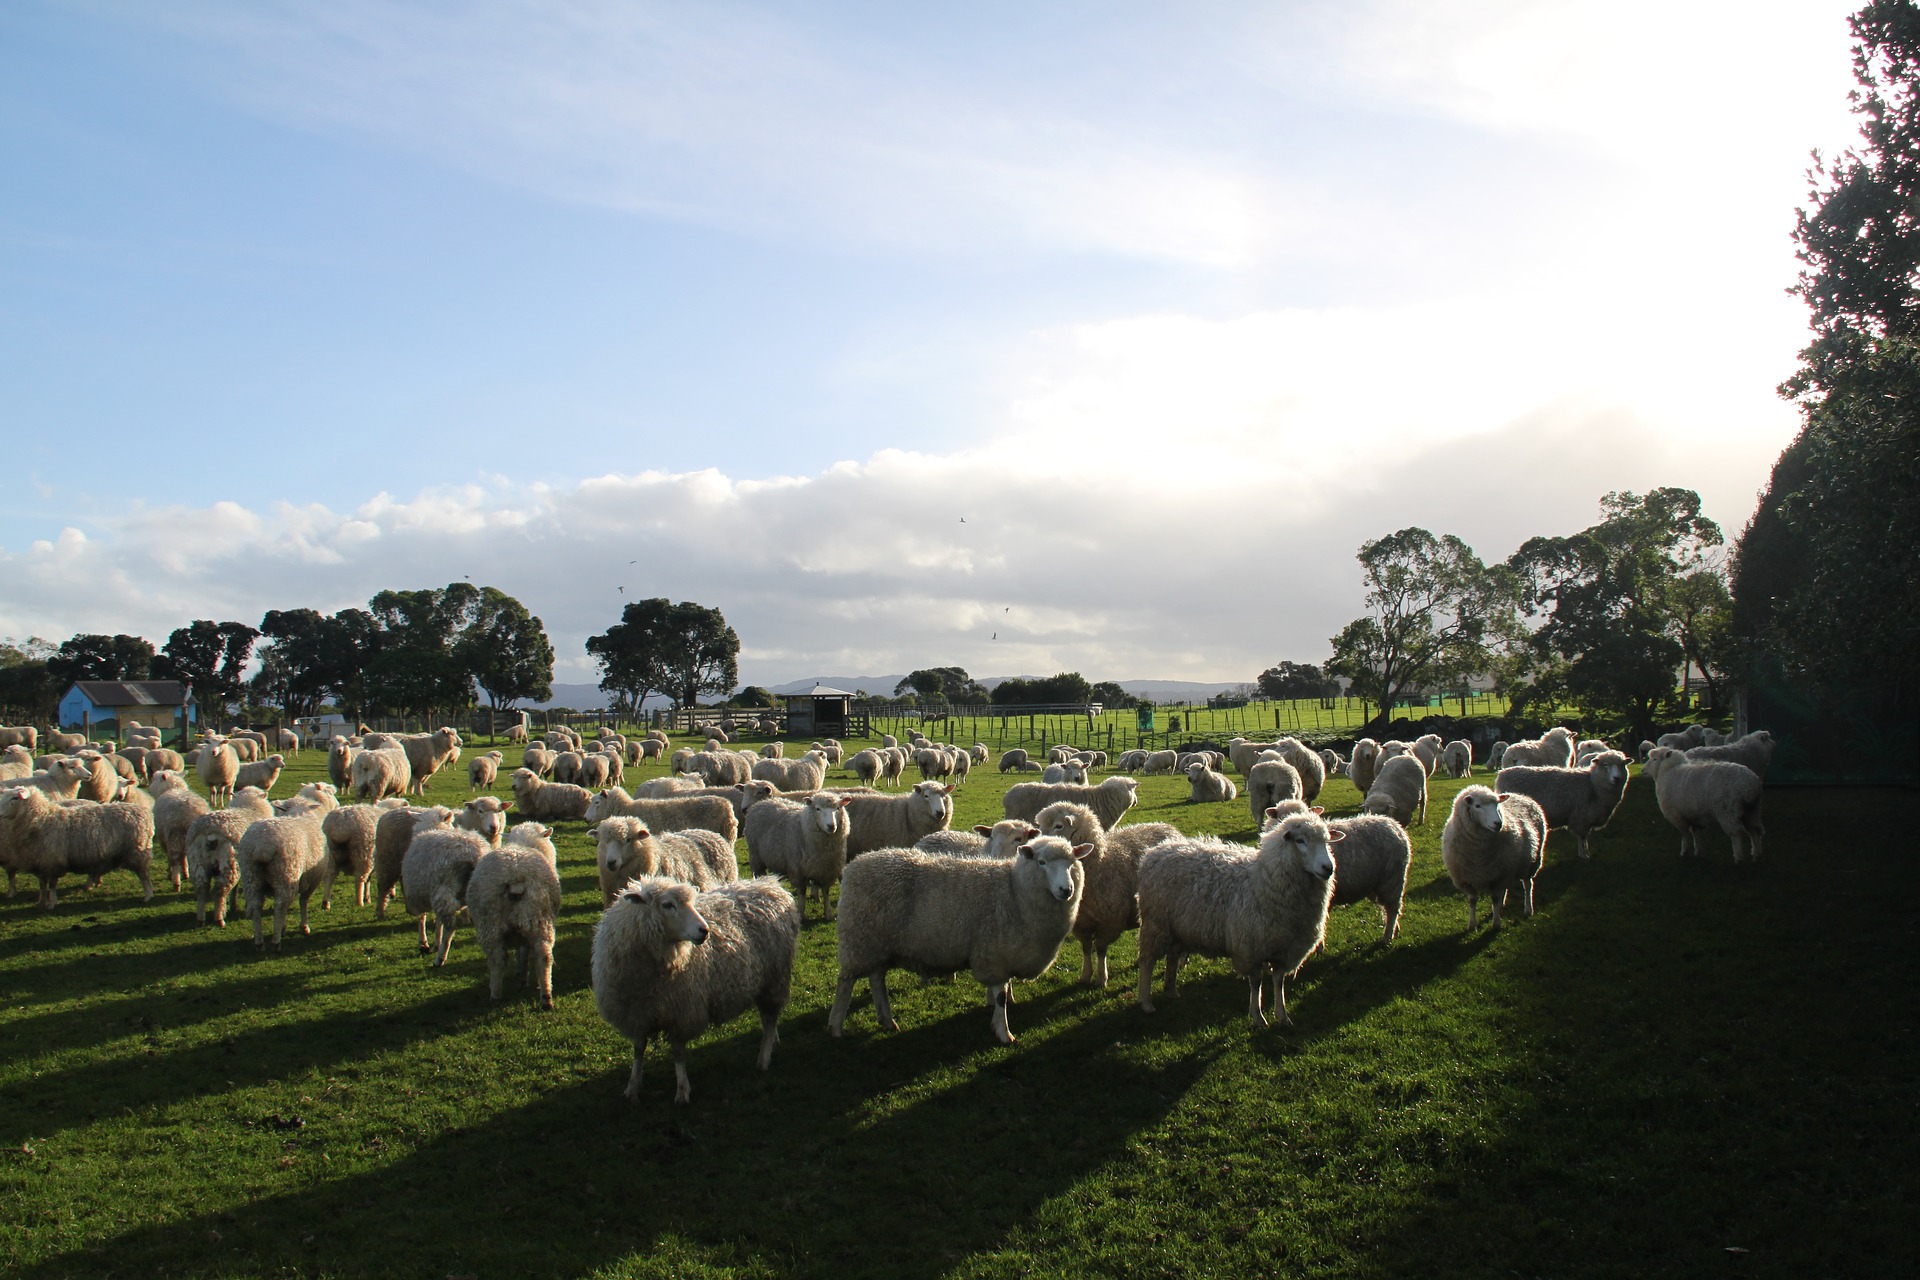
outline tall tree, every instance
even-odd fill
[[[495,710],[507,708],[520,699],[545,700],[552,696],[554,651],[540,618],[533,616],[518,600],[490,587],[484,587],[475,605],[475,617],[459,640],[456,654]]]
[[[243,691],[242,675],[260,631],[243,623],[197,620],[172,632],[162,651],[171,675],[190,684],[202,726],[213,727],[225,705]]]
[[[1283,660],[1261,672],[1255,683],[1260,694],[1272,700],[1288,700],[1327,697],[1337,685],[1316,665]]]
[[[1816,153],[1807,207],[1798,214],[1795,237],[1803,267],[1795,292],[1809,305],[1813,335],[1796,373],[1780,389],[1803,410],[1803,431],[1782,455],[1735,555],[1732,578],[1734,627],[1752,662],[1777,662],[1821,683],[1872,685],[1906,708],[1920,698],[1920,445],[1920,147],[1920,7],[1908,0],[1874,0],[1851,18],[1861,143],[1828,163]]]
[[[8,638],[0,642],[0,718],[8,722],[23,723],[51,721],[56,713],[58,700],[65,688],[48,669],[48,661],[56,651],[55,646],[39,637],[31,637],[23,641]]]
[[[261,670],[255,681],[264,700],[280,704],[291,717],[312,716],[326,697],[345,683],[349,666],[357,669],[361,654],[346,651],[333,619],[309,607],[290,610],[269,610],[263,617],[259,631],[268,643],[260,652]]]
[[[622,705],[638,713],[649,695],[667,690],[669,677],[663,660],[668,641],[668,616],[672,603],[663,597],[632,601],[624,606],[620,621],[584,642],[587,653],[599,663],[602,674],[599,687],[619,699]]]
[[[69,683],[80,681],[146,680],[151,676],[155,650],[151,643],[139,637],[129,635],[77,634],[63,642],[48,660],[48,670],[64,692]]]
[[[1079,672],[1063,672],[1050,677],[1027,680],[1016,678],[1003,681],[994,688],[991,697],[994,705],[1080,705],[1094,701],[1094,688]]]
[[[1331,642],[1334,654],[1326,671],[1349,677],[1355,694],[1376,708],[1375,720],[1385,720],[1395,703],[1417,687],[1438,681],[1447,671],[1490,661],[1485,644],[1501,613],[1511,608],[1512,576],[1500,566],[1487,567],[1464,541],[1452,535],[1437,536],[1424,529],[1411,527],[1363,544],[1357,555],[1365,575],[1369,613],[1349,623]]]
[[[954,665],[934,668],[916,670],[897,684],[893,693],[898,696],[910,690],[925,700],[959,703],[986,702],[987,691],[969,676],[965,669]]]
[[[600,688],[615,693],[636,710],[650,692],[671,693],[682,708],[694,705],[701,694],[727,694],[737,686],[739,638],[719,610],[690,602],[672,603],[663,597],[627,603],[619,623],[586,641],[587,652],[600,663],[603,674]]]
[[[369,701],[399,712],[423,714],[469,705],[473,700],[474,673],[456,650],[460,638],[478,617],[482,591],[469,582],[459,582],[442,589],[385,590],[372,597],[367,610],[383,632],[379,652],[364,666]]]

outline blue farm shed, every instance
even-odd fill
[[[105,732],[116,734],[130,721],[172,732],[176,729],[183,704],[188,725],[196,723],[198,713],[188,700],[188,688],[178,680],[148,680],[144,681],[84,681],[73,684],[57,705],[59,726],[68,731],[106,724]]]

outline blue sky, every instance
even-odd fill
[[[1493,558],[1531,534],[1580,528],[1606,488],[1692,485],[1733,533],[1795,421],[1772,394],[1804,336],[1788,236],[1809,150],[1848,142],[1845,5],[1752,6],[1736,30],[1709,4],[798,5],[183,3],[10,4],[0,23],[0,417],[11,449],[0,532],[0,635],[131,629],[158,639],[188,618],[357,603],[382,587],[439,584],[468,574],[520,595],[556,635],[563,679],[589,678],[580,643],[638,593],[717,603],[743,633],[745,679],[956,662],[985,674],[1077,668],[1096,678],[1245,678],[1279,656],[1314,660],[1359,603],[1354,547],[1408,522],[1460,533]]]

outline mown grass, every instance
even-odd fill
[[[1132,936],[1116,947],[1114,984],[1103,992],[1076,987],[1077,947],[1016,997],[1013,1048],[992,1043],[976,983],[896,983],[900,1034],[880,1036],[863,993],[841,1042],[823,1028],[834,979],[832,925],[809,926],[772,1072],[755,1072],[752,1016],[710,1035],[692,1051],[693,1104],[674,1108],[668,1059],[657,1048],[639,1107],[621,1101],[629,1047],[597,1018],[586,982],[597,895],[581,825],[561,829],[565,899],[551,1013],[487,1002],[482,961],[464,929],[444,971],[423,967],[407,920],[337,903],[280,955],[256,955],[241,921],[222,932],[193,926],[190,900],[165,894],[145,908],[125,875],[42,915],[25,894],[0,909],[0,1273],[8,1276],[1089,1275],[1910,1275],[1914,1265],[1916,863],[1900,793],[1773,792],[1767,861],[1735,869],[1725,855],[1683,864],[1641,781],[1586,864],[1555,836],[1534,919],[1474,937],[1438,862],[1438,836],[1455,783],[1440,782],[1417,852],[1400,943],[1381,952],[1373,907],[1343,908],[1290,996],[1296,1030],[1250,1032],[1242,982],[1209,961],[1152,1017],[1132,1007]],[[1146,779],[1134,820],[1248,835],[1245,804],[1189,806],[1183,780]],[[1007,778],[987,772],[962,789],[956,825],[994,819]],[[1322,798],[1336,812],[1359,798],[1339,779]],[[464,799],[465,778],[442,775],[433,798]],[[309,754],[277,793],[323,767]]]

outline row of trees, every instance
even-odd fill
[[[1568,704],[1645,735],[1676,697],[1683,673],[1698,670],[1707,683],[1709,702],[1717,704],[1719,676],[1728,666],[1731,610],[1718,525],[1700,513],[1700,497],[1689,489],[1661,488],[1644,495],[1611,492],[1601,499],[1601,521],[1573,535],[1531,538],[1503,563],[1485,564],[1462,539],[1412,527],[1364,544],[1357,555],[1365,574],[1367,611],[1333,638],[1328,673],[1349,678],[1351,693],[1379,709],[1379,720],[1416,689],[1464,686],[1469,678],[1488,673],[1519,710]]]
[[[310,608],[267,612],[258,627],[235,621],[197,620],[173,631],[161,648],[137,636],[81,634],[55,646],[39,640],[0,645],[0,704],[12,717],[50,721],[59,699],[74,681],[177,679],[189,684],[202,721],[217,719],[228,705],[243,700],[280,707],[290,716],[309,715],[329,701],[348,715],[423,714],[471,706],[477,689],[495,709],[551,697],[554,653],[542,623],[516,599],[494,588],[460,582],[438,590],[381,591],[362,609],[353,608],[326,615]],[[257,656],[258,667],[250,678],[245,671]]]

